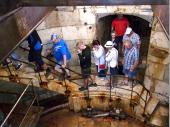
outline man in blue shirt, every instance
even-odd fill
[[[51,36],[51,40],[53,43],[53,47],[52,54],[56,60],[60,65],[56,65],[55,68],[55,70],[61,73],[63,73],[62,68],[65,70],[68,78],[70,77],[70,74],[68,69],[65,69],[68,64],[69,60],[70,62],[71,56],[71,55],[67,45],[63,39],[59,38],[60,37],[56,34],[54,34]]]
[[[136,78],[137,74],[137,68],[139,61],[139,51],[136,46],[133,46],[131,41],[130,40],[126,40],[124,43],[125,48],[127,49],[125,53],[124,54],[123,70],[124,73],[126,77],[132,79]]]

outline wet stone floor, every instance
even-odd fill
[[[125,120],[120,120],[122,121],[116,120],[114,120],[110,118],[92,118],[94,119],[82,117],[81,114],[75,113],[66,109],[61,109],[63,110],[56,111],[47,115],[41,117],[39,122],[37,126],[38,127],[150,127],[146,125],[145,126],[142,122],[132,119],[133,118],[128,118]]]

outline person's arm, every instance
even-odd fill
[[[63,63],[62,67],[65,68],[67,63],[67,60],[66,55],[63,55]]]
[[[135,61],[133,64],[134,65],[131,65],[130,71],[132,71],[136,69],[139,63],[139,50],[137,48],[134,53],[134,57]]]
[[[83,54],[81,53],[78,54],[79,58],[81,63],[86,63],[90,60],[88,59],[91,59],[91,50],[89,49],[87,50],[86,48],[86,50]]]
[[[102,50],[105,50],[101,47],[97,50],[93,50],[94,56],[98,59],[103,55],[104,51]]]
[[[63,57],[63,63],[62,67],[65,68],[67,63],[66,51],[66,47],[63,45],[62,44],[61,53]]]
[[[132,71],[136,69],[138,65],[139,61],[140,60],[136,60],[132,66],[131,65],[130,71]]]
[[[114,32],[115,28],[114,29],[115,25],[114,20],[112,22],[111,28],[111,32]]]
[[[113,55],[109,50],[109,54],[108,52],[106,56],[106,61],[108,62],[112,60],[113,56]]]
[[[140,49],[141,41],[139,35],[137,35],[137,48]]]

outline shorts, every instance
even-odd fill
[[[61,66],[60,65],[62,65],[63,63],[63,61],[59,61],[61,62],[56,62],[59,63],[57,64],[56,64],[54,69],[56,70],[61,69]],[[67,61],[67,63],[66,67],[68,67],[69,61]],[[60,64],[59,66],[58,64]]]
[[[89,78],[89,77],[91,73],[91,67],[87,68],[81,68],[82,77],[85,78]]]
[[[123,69],[123,73],[129,77],[131,79],[132,79],[136,78],[137,74],[137,70],[131,71],[128,69]]]

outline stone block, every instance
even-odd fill
[[[95,9],[95,13],[107,13],[107,8],[104,6],[99,6],[101,7],[96,7]]]
[[[169,84],[169,65],[170,64],[166,65],[166,67],[164,75],[164,80],[162,80],[168,84]]]
[[[169,41],[166,36],[164,32],[162,32],[152,31],[151,34],[150,43],[152,47],[159,47],[159,49],[165,50],[169,50]]]
[[[145,75],[144,81],[144,85],[149,91],[151,88],[152,85],[153,87],[153,81],[150,77],[146,76]]]
[[[148,61],[156,62],[154,63],[164,64],[165,65],[169,63],[169,54],[168,56],[163,58],[162,56],[162,58],[160,57],[153,56],[150,52],[149,50],[148,55],[147,57]]]
[[[145,75],[148,76],[150,76],[154,78],[155,79],[163,80],[164,75],[165,71],[165,68],[166,66],[162,64],[155,63],[151,61],[148,61],[148,65],[147,66]]]
[[[161,95],[169,96],[169,84],[162,81],[157,80],[155,83],[155,92],[158,93],[163,94]]]
[[[95,34],[95,29],[92,25],[91,27],[93,28],[89,29],[90,26],[70,26],[68,27],[62,27],[63,37],[65,40],[81,40],[85,39],[83,40],[93,39],[93,38]]]
[[[46,24],[46,28],[56,27],[67,26],[71,26],[80,24],[80,20],[78,19],[80,19],[78,10],[73,10],[75,11],[67,9],[65,10],[58,11],[54,11],[48,16],[49,17],[45,19]]]
[[[85,8],[86,12],[84,12],[84,9],[79,9],[80,18],[81,24],[87,23],[88,24],[95,24],[96,22],[96,17],[94,12],[93,14],[93,9],[86,9]]]
[[[51,36],[53,33],[57,33],[58,35],[62,37],[62,33],[61,29],[62,31],[61,27],[56,27],[48,29],[40,30],[37,31],[42,41],[42,43],[46,43],[50,40]]]

